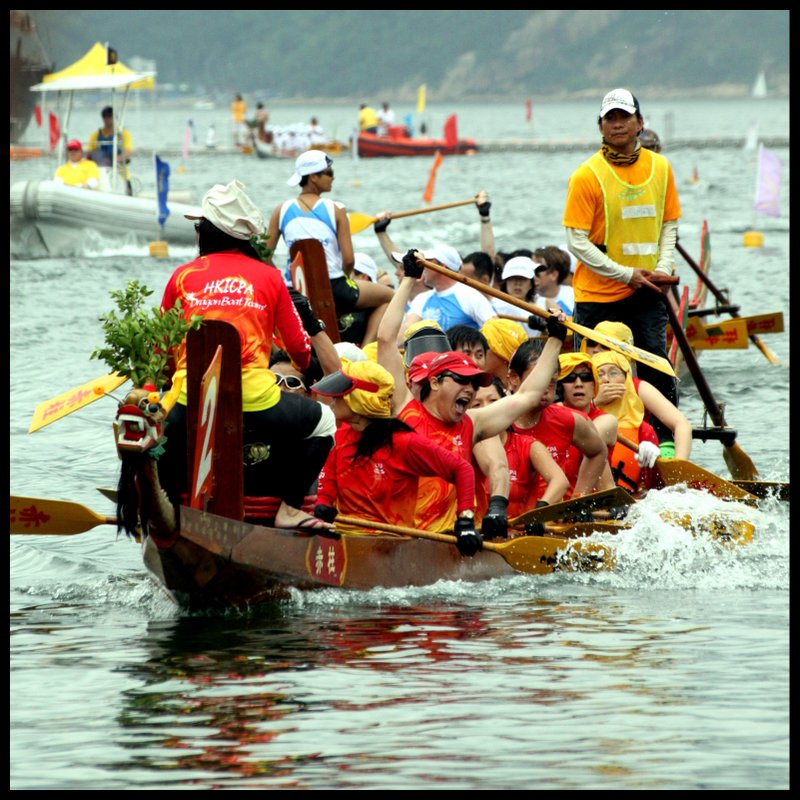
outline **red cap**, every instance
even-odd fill
[[[431,360],[425,373],[420,379],[428,379],[447,371],[462,376],[468,377],[481,376],[480,385],[487,386],[492,383],[492,376],[478,367],[471,356],[463,352],[450,351],[445,353],[440,353]]]
[[[82,144],[80,140],[74,139],[67,142],[67,150],[82,150]]]

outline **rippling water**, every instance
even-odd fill
[[[675,489],[638,505],[633,529],[616,538],[617,570],[599,575],[521,576],[474,585],[446,583],[423,589],[301,593],[246,615],[194,616],[181,613],[149,582],[136,546],[102,526],[74,537],[13,537],[10,543],[11,611],[11,788],[20,789],[300,788],[305,789],[786,789],[789,784],[788,504],[765,501],[755,510]],[[111,308],[109,293],[137,277],[160,294],[171,270],[194,255],[173,247],[167,260],[150,259],[146,247],[98,242],[80,259],[11,260],[11,492],[77,501],[104,515],[114,510],[95,488],[115,484],[118,464],[111,440],[112,401],[102,400],[31,435],[26,433],[36,404],[107,371],[88,355],[103,341],[98,316]],[[712,245],[712,278],[748,314],[782,311],[789,328],[789,150],[777,151],[785,164],[781,219],[754,218],[755,152],[688,148],[670,153],[682,200],[681,243],[698,260],[701,221],[709,220]],[[489,191],[498,249],[563,242],[560,224],[567,178],[581,158],[580,152],[487,154],[445,160],[438,173],[434,204]],[[762,338],[781,363],[773,367],[758,350],[705,352],[700,363],[714,395],[765,480],[789,481],[789,333]],[[353,160],[337,158],[334,196],[362,213],[419,208],[432,159]],[[173,174],[173,186],[202,193],[212,182],[241,178],[266,215],[293,191],[284,185],[292,163],[196,156]],[[444,239],[466,252],[478,248],[479,224],[474,209],[463,208],[394,221],[389,232],[402,249]],[[665,508],[732,514],[756,524],[756,537],[748,547],[726,548],[668,526],[658,515]],[[692,104],[652,109],[654,127],[670,113],[677,135],[730,135],[737,124],[743,133],[755,110],[750,104],[716,104],[711,109]],[[596,110],[590,105],[554,104],[533,109],[537,137],[589,138]],[[460,132],[477,137],[526,136],[521,109],[489,106],[459,110]],[[692,461],[727,476],[719,443],[695,441]],[[769,100],[761,132],[788,136],[788,109]],[[703,423],[703,406],[689,378],[682,385],[681,406],[696,428]],[[164,141],[181,144],[186,111],[161,116]],[[764,233],[764,248],[743,248],[742,232],[753,224]],[[12,162],[12,180],[49,169],[46,164]],[[356,238],[356,247],[384,259],[369,229]],[[278,109],[288,123],[314,110]],[[681,281],[694,286],[694,275],[678,256]],[[349,112],[338,112],[342,139]],[[687,182],[695,166],[701,183]]]

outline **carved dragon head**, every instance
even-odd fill
[[[117,449],[122,453],[128,452],[141,453],[159,446],[162,442],[166,413],[159,399],[158,392],[145,388],[134,388],[127,395],[118,410],[114,427],[115,431]]]

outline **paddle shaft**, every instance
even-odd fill
[[[737,318],[740,316],[736,308],[729,305],[729,299],[717,288],[706,274],[678,242],[675,247],[687,263],[710,290],[715,297],[718,303],[726,304],[726,310],[732,317]],[[779,363],[777,359],[756,334],[748,334],[750,339],[759,349],[770,362],[775,365]]]
[[[406,217],[421,214],[472,204],[477,202],[475,198],[471,198],[464,200],[458,201],[410,210],[399,212],[390,212],[391,219]]]
[[[422,214],[473,204],[477,202],[475,198],[469,198],[469,199],[415,209],[398,212],[390,212],[390,219],[394,219]],[[350,222],[351,234],[359,233],[370,225],[378,221],[376,217],[372,217],[368,215],[360,214],[354,212]]]
[[[584,337],[600,343],[616,351],[674,377],[674,373],[667,359],[662,358],[634,346],[625,344],[591,329],[568,320],[563,323],[565,327]],[[543,319],[548,319],[552,314],[545,309],[515,297],[482,282],[461,274],[439,264],[427,260],[418,255],[417,262],[427,268],[484,293],[506,302]],[[672,276],[664,276],[660,284],[675,284],[678,279]]]
[[[686,364],[694,381],[706,409],[715,425],[721,428],[728,428],[722,409],[716,401],[698,363],[696,356],[688,340],[675,311],[666,293],[662,291],[660,295],[666,309],[673,332]],[[754,479],[758,474],[752,461],[735,441],[731,445],[723,444],[726,463],[731,471],[732,477],[742,479]]]

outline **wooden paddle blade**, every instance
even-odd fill
[[[607,336],[590,328],[575,323],[568,320],[565,326],[582,336],[618,352],[668,375],[675,377],[675,372],[668,359],[661,357],[635,346]]]
[[[732,483],[744,490],[760,498],[765,498],[774,497],[781,501],[790,502],[790,483],[749,480],[733,480]]]
[[[116,373],[108,375],[95,379],[41,403],[36,407],[28,433],[33,432],[97,400],[106,393],[110,393],[127,381],[127,378]]]
[[[659,458],[656,462],[655,468],[665,486],[685,484],[690,488],[708,492],[713,495],[723,499],[739,501],[752,505],[757,503],[758,498],[738,486],[687,460]]]
[[[606,545],[584,541],[565,542],[564,537],[546,536],[521,536],[504,543],[484,542],[484,549],[496,551],[501,554],[514,569],[529,574],[548,574],[554,571],[583,571],[610,570],[616,565],[613,549]]]
[[[740,318],[736,318],[719,323],[714,323],[704,326],[703,335],[692,338],[689,334],[687,325],[687,334],[690,344],[695,350],[716,349],[748,349],[750,341],[748,337],[747,326],[744,320]]]
[[[609,489],[542,507],[529,510],[518,516],[509,520],[509,528],[523,528],[526,524],[548,522],[614,506],[629,505],[635,502],[632,496],[621,487]]]
[[[348,212],[348,219],[351,236],[359,233],[375,223],[377,220],[376,218],[362,213],[354,212]]]
[[[756,468],[753,461],[736,441],[730,445],[724,446],[723,457],[733,478],[739,480],[755,480],[760,476]]]
[[[117,524],[116,517],[102,516],[77,503],[20,496],[10,496],[10,534],[56,535],[72,535],[87,531],[101,524]]]

